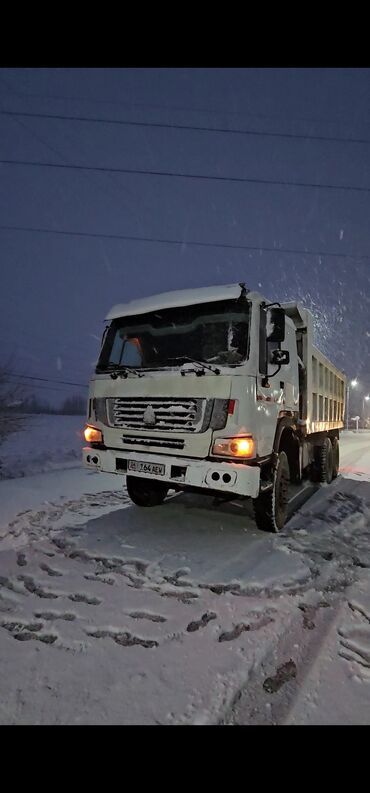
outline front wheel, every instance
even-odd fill
[[[260,494],[253,502],[254,515],[257,527],[261,530],[277,533],[283,528],[287,518],[288,494],[290,475],[289,465],[287,456],[285,452],[281,451],[278,456],[277,464],[273,472],[273,477],[272,488],[267,491]]]
[[[137,506],[144,507],[158,506],[163,502],[168,492],[168,487],[164,484],[155,480],[153,480],[132,476],[127,476],[126,481],[127,491],[130,498]]]

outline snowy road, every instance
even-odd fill
[[[326,667],[321,645],[332,630],[330,666],[336,665],[350,694],[344,718],[354,718],[351,708],[356,693],[363,704],[370,667],[370,642],[367,626],[370,555],[370,433],[350,433],[342,438],[343,476],[329,487],[294,492],[291,507],[294,512],[283,533],[277,537],[258,532],[251,518],[250,506],[237,503],[218,505],[211,500],[188,495],[174,496],[161,507],[145,510],[131,506],[123,489],[109,491],[120,484],[118,478],[71,469],[0,483],[0,723],[259,723],[304,722],[339,718],[335,707],[319,708],[328,687],[315,700],[310,697],[317,681],[316,666],[320,665],[320,680],[325,679]],[[348,605],[353,586],[362,590],[357,612]],[[335,621],[343,609],[344,638],[340,639]],[[361,719],[370,721],[369,710],[361,708]]]

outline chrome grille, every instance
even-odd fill
[[[133,446],[137,446],[154,447],[159,449],[162,448],[166,449],[169,448],[180,449],[184,449],[185,444],[184,440],[178,439],[149,438],[147,437],[144,438],[128,436],[123,436],[122,439],[124,444]]]
[[[176,431],[194,433],[204,430],[206,421],[208,426],[213,401],[200,398],[150,398],[138,397],[134,398],[124,397],[124,398],[107,399],[108,411],[108,418],[110,426],[120,428],[156,431]]]

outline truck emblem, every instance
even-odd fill
[[[149,426],[154,426],[156,422],[156,418],[154,410],[151,404],[149,404],[146,408],[143,415],[143,423]]]

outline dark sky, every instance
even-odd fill
[[[15,373],[86,384],[98,350],[105,315],[112,304],[160,291],[241,281],[272,299],[301,299],[315,313],[318,345],[350,376],[358,376],[367,391],[370,387],[370,240],[370,154],[369,69],[4,69],[0,70],[0,159],[177,173],[251,179],[256,182],[188,179],[171,176],[101,172],[0,163],[0,251],[1,273],[0,308],[1,360],[13,356]],[[203,131],[4,115],[4,111],[238,130],[276,135],[250,135]],[[4,229],[4,226],[71,232],[180,240],[177,245]],[[55,402],[75,390],[40,381],[38,395]],[[250,246],[256,250],[194,246],[190,241]],[[298,182],[295,186],[268,182]]]

